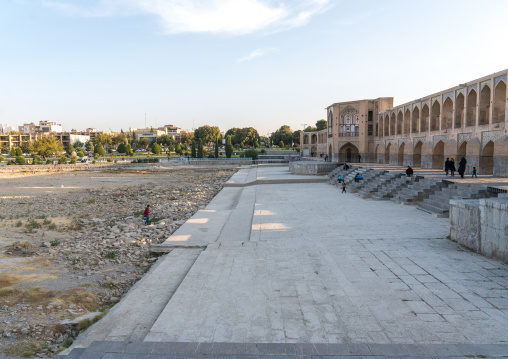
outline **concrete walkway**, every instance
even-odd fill
[[[224,188],[204,210],[198,212],[158,249],[174,251],[159,260],[158,264],[105,318],[79,337],[74,347],[85,347],[95,340],[134,340],[147,342],[234,343],[315,343],[409,345],[473,344],[508,344],[508,266],[469,251],[446,238],[449,233],[448,219],[435,218],[410,207],[398,205],[390,201],[369,201],[350,194],[341,194],[337,188],[324,183],[295,183],[286,166],[241,169],[230,181],[239,184],[261,179],[287,182]],[[143,311],[144,320],[123,307],[139,301],[153,309]],[[119,316],[131,315],[130,321],[124,320],[118,334],[106,334],[105,325],[111,326],[119,320]]]

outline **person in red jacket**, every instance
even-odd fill
[[[150,212],[149,207],[151,206],[147,205],[144,211],[145,220],[145,224],[148,225],[149,223],[149,216]]]

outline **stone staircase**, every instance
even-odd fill
[[[438,217],[449,217],[450,201],[452,199],[472,199],[485,198],[497,195],[496,194],[487,192],[487,188],[476,185],[452,183],[445,187],[441,188],[441,190],[435,192],[419,203],[417,208]]]
[[[391,199],[400,204],[406,205],[410,204],[414,204],[423,200],[431,195],[437,191],[439,191],[448,184],[438,180],[432,179],[427,179],[419,177],[418,181],[414,181],[405,188],[401,188],[399,192]]]
[[[390,185],[394,181],[400,178],[403,174],[391,172],[387,172],[377,177],[375,181],[371,181],[362,188],[358,193],[362,198],[368,198],[378,193],[378,191],[383,189]]]
[[[348,192],[355,193],[359,191],[364,187],[376,181],[379,176],[387,172],[383,170],[375,170],[368,168],[362,172],[358,171],[351,174],[347,177],[348,188]],[[354,179],[357,173],[360,173],[363,178],[360,182],[355,182]]]
[[[343,178],[352,173],[359,170],[359,167],[351,167],[347,170],[343,170],[343,166],[341,166],[328,173],[328,177],[329,177],[328,183],[332,185],[337,185],[338,176],[341,175]]]
[[[404,174],[402,174],[398,177],[397,177],[383,187],[378,189],[376,193],[371,196],[371,199],[380,200],[388,200],[392,198],[398,194],[402,190],[403,190],[412,184],[419,181],[420,177],[408,177]]]

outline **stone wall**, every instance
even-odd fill
[[[488,256],[501,260],[508,264],[508,197],[505,193],[498,198],[493,198],[474,200],[450,200],[450,238],[465,246]]]
[[[316,175],[328,173],[336,168],[339,165],[330,162],[312,161],[299,161],[295,162],[289,162],[289,169],[291,173],[301,175]]]
[[[0,172],[3,173],[33,172],[48,172],[67,171],[86,170],[106,168],[110,168],[114,166],[130,165],[130,161],[124,164],[116,163],[118,164],[106,162],[108,163],[94,164],[72,164],[49,165],[8,165],[0,166]]]
[[[456,241],[461,244],[478,252],[480,252],[481,247],[480,238],[480,207],[479,200],[473,200],[450,200],[450,207],[449,215],[450,221],[450,235],[451,239]]]

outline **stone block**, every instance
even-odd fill
[[[483,253],[494,258],[499,259],[508,264],[508,200],[505,196],[500,198],[480,199],[479,202],[480,203],[482,252]]]
[[[467,247],[476,251],[481,251],[481,238],[480,233],[481,229],[480,212],[480,205],[479,200],[450,200],[450,210],[449,214],[450,222],[450,238]]]

